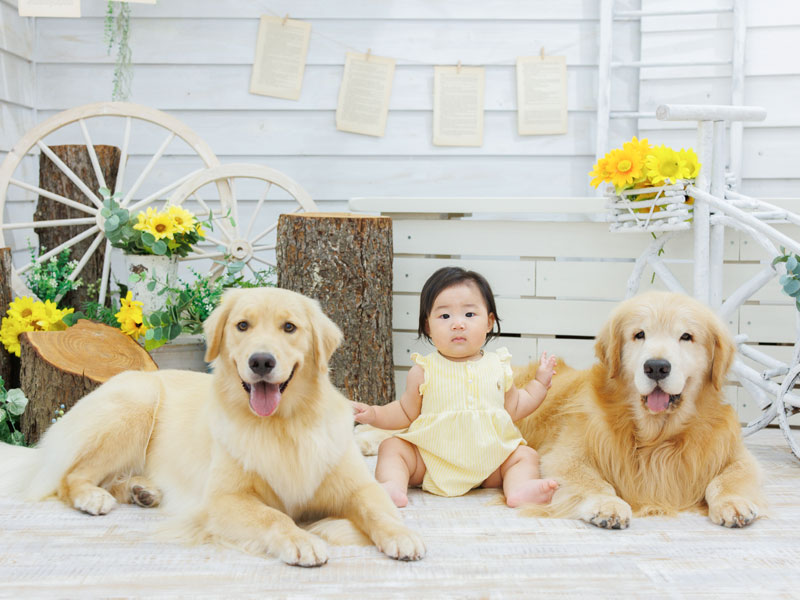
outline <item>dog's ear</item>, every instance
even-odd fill
[[[736,351],[736,347],[725,325],[714,314],[708,323],[711,342],[711,355],[710,382],[717,391],[721,391],[725,383],[727,374],[733,362]]]
[[[595,354],[599,361],[606,367],[609,377],[614,378],[618,376],[621,368],[621,357],[623,336],[622,327],[622,319],[615,312],[603,326],[596,337],[595,346]]]
[[[231,292],[227,292],[223,297],[220,303],[203,323],[203,328],[206,340],[206,346],[205,361],[210,362],[218,357],[221,345],[224,328],[228,318],[233,302],[231,298]]]
[[[339,346],[343,338],[343,334],[339,328],[322,310],[318,301],[312,299],[308,299],[307,308],[312,331],[314,359],[319,370],[324,373],[327,373],[329,361],[333,353]]]

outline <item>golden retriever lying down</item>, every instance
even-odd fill
[[[561,484],[549,506],[529,510],[552,516],[578,518],[601,527],[616,529],[628,527],[632,514],[669,514],[688,509],[707,509],[712,522],[729,527],[743,527],[753,522],[764,508],[758,464],[742,442],[739,421],[733,408],[722,401],[722,387],[736,350],[724,325],[712,311],[689,296],[653,291],[633,298],[619,305],[596,338],[595,352],[600,362],[587,371],[577,371],[561,365],[542,407],[517,424],[528,443],[540,453],[542,477],[553,477]],[[534,365],[516,374],[517,387],[534,377]]]
[[[688,509],[707,510],[712,522],[729,527],[749,525],[765,507],[757,462],[743,444],[737,415],[732,407],[722,402],[722,386],[736,350],[725,327],[712,311],[687,295],[656,292],[640,295],[619,305],[597,337],[595,351],[600,362],[582,372],[560,363],[544,403],[528,417],[516,423],[530,446],[541,455],[541,477],[554,478],[560,483],[551,504],[525,507],[528,515],[579,518],[600,527],[619,529],[628,527],[632,515],[671,514]],[[361,425],[356,427],[358,444],[364,454],[374,454],[380,442],[392,433]],[[536,363],[515,371],[515,384],[520,388],[535,377]]]
[[[215,540],[253,552],[266,553],[293,565],[316,566],[328,561],[325,541],[295,524],[297,518],[346,517],[391,558],[416,561],[426,553],[422,540],[403,525],[397,508],[368,471],[354,441],[352,408],[328,380],[328,360],[342,339],[340,331],[314,301],[287,290],[264,288],[229,291],[205,324],[208,362],[213,360],[213,375],[184,371],[128,372],[118,375],[81,400],[44,435],[36,450],[3,445],[0,455],[0,486],[7,494],[11,485],[35,500],[54,494],[67,504],[92,515],[107,514],[119,501],[151,506],[161,503],[168,512],[180,518],[180,528],[196,541]],[[333,522],[328,530],[342,533],[347,529]]]

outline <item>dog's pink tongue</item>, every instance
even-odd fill
[[[264,382],[258,382],[251,385],[250,400],[250,406],[254,412],[260,416],[270,416],[277,408],[281,398],[281,393],[278,385]]]
[[[660,389],[657,388],[647,396],[646,404],[650,410],[657,413],[666,410],[669,404],[669,394]]]

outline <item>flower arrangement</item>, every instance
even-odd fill
[[[55,303],[49,300],[39,301],[27,296],[17,298],[10,303],[7,313],[0,325],[0,341],[9,353],[20,356],[20,349],[19,334],[28,331],[57,331],[66,329],[67,325],[64,321],[65,316],[74,312],[74,308],[59,309]]]
[[[66,249],[46,261],[36,263],[36,250],[29,246],[29,250],[31,255],[32,267],[25,275],[28,289],[38,298],[42,300],[48,300],[58,303],[65,294],[82,286],[82,279],[71,280],[70,276],[78,264],[76,260],[70,260],[71,249]],[[39,249],[40,256],[47,250],[43,247]]]
[[[179,206],[169,206],[160,211],[151,207],[139,212],[133,220],[128,210],[120,207],[115,197],[110,195],[110,190],[101,187],[100,191],[104,199],[101,215],[105,218],[104,229],[107,237],[113,246],[121,249],[128,254],[142,255],[175,256],[185,257],[199,241],[206,237],[202,225],[191,212]]]
[[[692,149],[676,151],[664,145],[652,148],[647,139],[638,140],[635,135],[631,141],[624,143],[622,149],[614,149],[598,160],[589,174],[592,178],[591,185],[596,188],[603,183],[611,183],[614,187],[616,194],[628,189],[661,186],[675,183],[680,180],[693,179],[697,177],[701,166],[695,153]]]

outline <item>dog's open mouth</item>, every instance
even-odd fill
[[[282,394],[286,389],[296,370],[296,365],[290,374],[289,378],[282,383],[269,383],[265,381],[260,381],[250,384],[242,381],[242,386],[250,395],[250,407],[257,415],[265,417],[272,415],[277,409],[281,399]]]
[[[651,412],[656,413],[660,413],[665,411],[671,406],[677,405],[680,401],[682,395],[678,394],[672,395],[668,394],[657,386],[651,393],[645,396],[642,396],[642,401]]]

